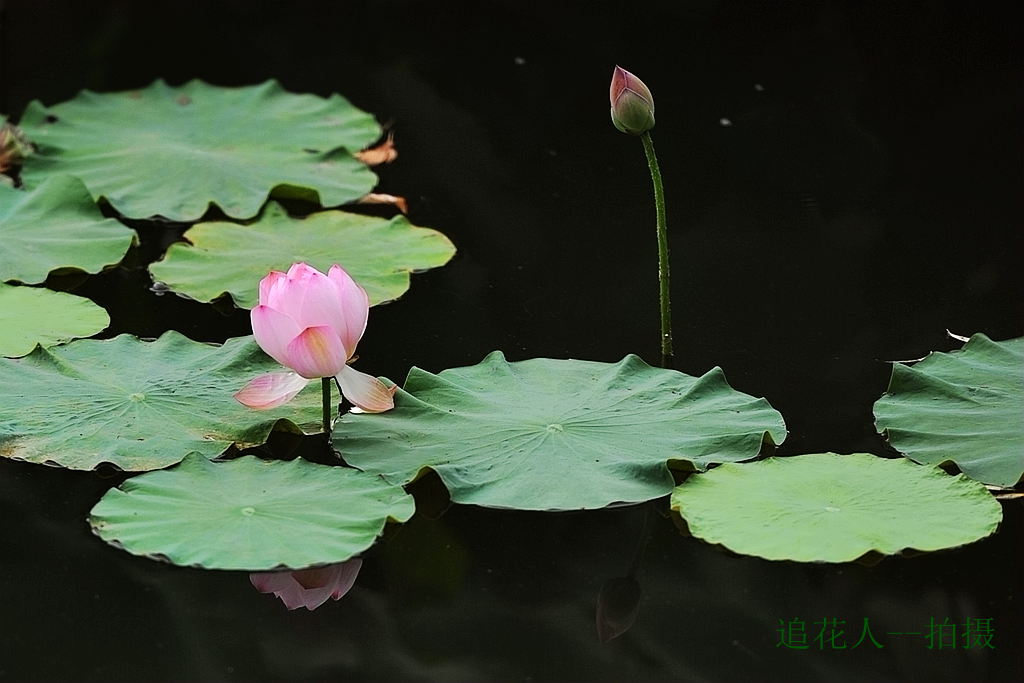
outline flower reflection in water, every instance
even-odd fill
[[[357,557],[344,562],[320,567],[294,571],[250,573],[250,580],[253,586],[262,593],[272,593],[283,601],[289,611],[302,607],[313,610],[324,604],[329,598],[337,601],[353,587],[363,561]]]

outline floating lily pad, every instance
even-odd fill
[[[434,230],[413,226],[402,216],[388,220],[340,211],[324,211],[302,218],[291,218],[280,205],[271,201],[257,222],[247,225],[223,222],[202,223],[191,228],[185,235],[192,244],[177,243],[170,247],[164,260],[150,266],[153,276],[177,293],[206,303],[228,293],[239,307],[250,308],[258,304],[258,282],[271,270],[286,271],[292,263],[303,261],[325,272],[335,263],[341,265],[367,292],[372,305],[398,298],[409,288],[410,273],[443,265],[455,254],[455,248],[445,236]]]
[[[1024,337],[995,343],[983,334],[975,334],[960,351],[932,354],[914,365],[894,364],[888,390],[874,405],[877,426],[895,448],[916,462],[935,465],[952,461],[968,476],[988,484],[1008,487],[1017,484],[1024,472]]]
[[[194,80],[175,88],[159,80],[142,90],[101,94],[84,90],[74,99],[48,108],[35,101],[27,108],[19,124],[38,147],[38,152],[25,161],[21,179],[32,187],[56,172],[80,176],[96,199],[104,197],[123,215],[137,219],[160,215],[175,221],[197,221],[213,203],[234,218],[252,218],[274,188],[287,195],[309,195],[328,207],[352,201],[373,190],[377,176],[352,155],[379,138],[381,130],[371,115],[357,109],[337,93],[326,99],[313,95],[288,93],[274,80],[252,87],[222,88]]]
[[[427,468],[435,470],[448,489],[454,502],[531,510],[600,508],[615,502],[639,502],[669,494],[674,483],[667,463],[685,460],[702,469],[711,463],[754,458],[764,442],[780,441],[786,434],[782,417],[767,402],[732,390],[719,367],[699,378],[649,366],[633,355],[615,364],[574,360],[535,359],[509,364],[500,352],[493,352],[479,365],[445,370],[436,375],[414,367],[395,397],[396,408],[383,414],[346,414],[335,427],[335,442],[349,464],[379,474],[396,485],[411,482]]]
[[[389,485],[380,478],[348,468],[319,465],[299,459],[287,462],[246,457],[215,463],[194,452],[172,469],[142,474],[109,491],[92,510],[89,521],[95,532],[104,540],[133,554],[168,560],[174,564],[214,569],[257,571],[280,568],[298,568],[345,561],[371,547],[389,518],[403,523],[414,514],[414,500],[399,487]]]
[[[872,551],[890,555],[907,548],[930,551],[960,546],[993,534],[1002,518],[1001,505],[978,483],[962,475],[950,476],[938,469],[915,464],[903,459],[887,459],[865,454],[840,455],[829,453],[770,459],[746,464],[725,464],[705,473],[691,476],[673,491],[671,505],[686,521],[690,532],[705,541],[722,545],[736,552],[776,560],[848,562]]]
[[[56,176],[48,179],[32,191],[26,191],[0,184],[0,281],[18,281],[28,284],[42,283],[52,270],[73,269],[94,273],[120,261],[134,239],[134,232],[116,220],[104,218],[81,181],[69,176]]]
[[[45,346],[63,343],[75,338],[91,336],[105,329],[109,323],[109,317],[103,308],[82,297],[35,287],[13,286],[0,283],[0,356],[17,357],[28,353],[38,344]]]
[[[319,382],[280,408],[268,411],[251,411],[235,401],[232,394],[257,375],[281,368],[261,351],[251,336],[232,339],[222,346],[199,343],[172,331],[149,343],[125,334],[109,340],[79,340],[60,347],[38,348],[22,359],[0,359],[0,456],[85,470],[106,462],[124,470],[151,470],[175,464],[190,450],[211,458],[223,453],[233,442],[241,447],[263,443],[279,419],[286,430],[317,432],[321,413]]]

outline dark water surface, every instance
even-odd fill
[[[431,371],[475,363],[496,348],[513,360],[544,356],[616,361],[630,351],[657,362],[656,256],[650,188],[640,143],[615,131],[608,118],[607,85],[616,62],[640,75],[654,92],[659,123],[653,132],[665,178],[671,239],[677,366],[694,375],[720,364],[736,389],[769,399],[791,429],[781,455],[826,451],[891,453],[873,428],[871,404],[886,389],[890,361],[958,347],[944,330],[1003,339],[1024,334],[1022,275],[1022,58],[1011,4],[712,2],[637,3],[381,2],[112,2],[0,1],[0,111],[18,117],[30,99],[59,103],[83,89],[116,90],[197,77],[221,85],[253,84],[275,76],[292,92],[342,93],[394,130],[400,158],[382,170],[379,191],[408,197],[412,221],[447,233],[460,252],[447,267],[418,276],[402,300],[372,310],[359,369],[401,380],[412,364]],[[602,582],[626,572],[642,532],[644,506],[582,513],[540,514],[453,506],[437,520],[419,516],[370,550],[352,593],[313,612],[287,612],[278,600],[254,592],[245,574],[183,569],[129,556],[92,537],[84,520],[92,504],[122,476],[72,472],[4,460],[0,469],[0,680],[355,680],[1024,681],[1024,505],[1004,503],[1006,518],[997,535],[961,549],[862,565],[808,565],[737,556],[685,536],[655,510],[637,576],[644,593],[635,627],[606,645],[595,634],[595,602]],[[109,308],[113,333],[156,336],[169,328],[209,342],[248,332],[247,314],[222,315],[208,306],[151,293],[144,271],[121,270],[90,279],[78,290]],[[778,647],[778,620],[834,620],[856,641],[865,618],[883,646],[797,651]],[[929,649],[921,636],[897,636],[946,619],[993,618],[994,649]]]

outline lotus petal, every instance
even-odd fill
[[[233,396],[237,401],[250,408],[258,410],[267,410],[283,405],[292,399],[308,384],[309,380],[300,376],[294,372],[287,371],[264,374],[252,380]]]

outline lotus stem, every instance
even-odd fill
[[[323,417],[323,430],[327,438],[329,447],[330,447],[331,439],[332,414],[333,412],[331,398],[331,385],[332,377],[324,377],[322,380],[322,395]]]
[[[653,184],[656,214],[656,224],[658,248],[658,267],[661,333],[660,337],[661,363],[662,367],[670,369],[673,365],[673,348],[671,322],[670,281],[669,250],[667,231],[664,193],[661,175],[650,132],[642,132],[641,137]]]

